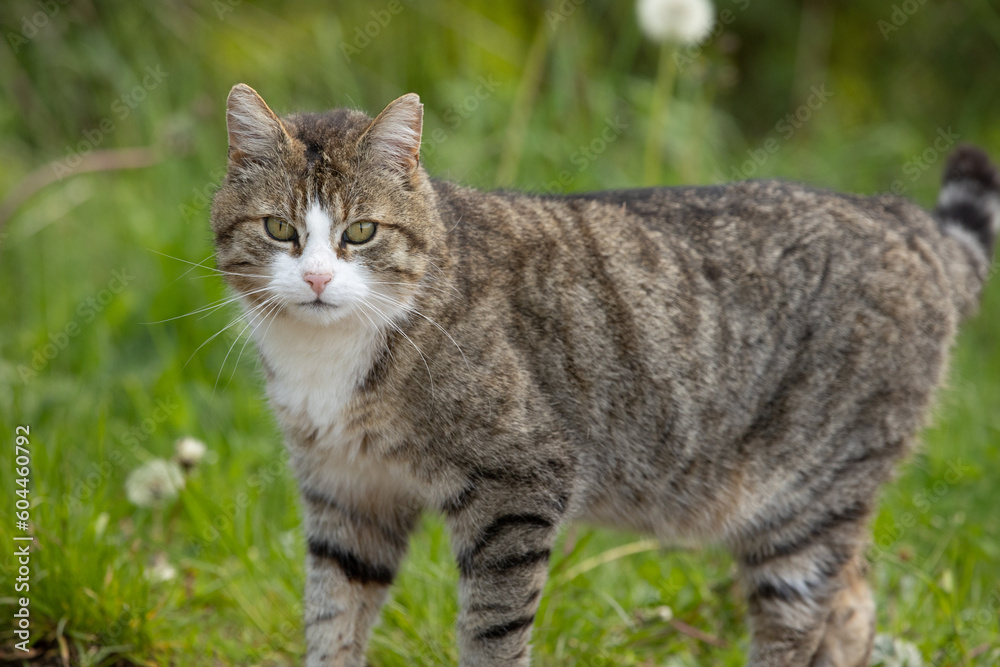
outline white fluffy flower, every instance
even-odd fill
[[[713,27],[715,12],[711,0],[638,0],[637,9],[639,25],[645,35],[650,39],[657,42],[674,42],[680,44],[695,44],[707,37]]]
[[[189,436],[176,441],[175,450],[177,461],[186,469],[190,469],[198,465],[204,456],[207,450],[206,445],[201,441]]]
[[[924,663],[919,649],[913,644],[905,640],[884,634],[878,634],[875,639],[871,657],[871,664],[881,664],[887,667],[923,667]]]
[[[150,566],[145,572],[146,578],[155,583],[165,582],[174,579],[177,575],[177,569],[171,565],[165,553],[157,553],[154,557]]]
[[[125,484],[127,496],[130,502],[140,507],[148,507],[162,504],[175,498],[180,490],[184,488],[184,479],[180,467],[174,462],[161,459],[152,459],[130,473]]]

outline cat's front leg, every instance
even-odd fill
[[[530,633],[547,575],[549,558],[565,509],[567,494],[550,486],[532,487],[510,482],[509,471],[505,470],[494,475],[476,475],[470,478],[468,487],[444,506],[460,573],[459,595],[461,611],[458,621],[458,641],[462,667],[528,666]]]
[[[399,506],[372,514],[319,490],[303,487],[307,549],[304,613],[307,667],[357,667],[365,664],[365,651],[370,632],[406,549],[409,534],[419,513],[416,508]]]

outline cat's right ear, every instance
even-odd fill
[[[419,162],[419,152],[422,129],[423,107],[417,94],[409,93],[391,102],[366,129],[361,140],[369,146],[373,154],[377,156],[409,180],[413,177]]]
[[[288,140],[288,135],[280,120],[255,91],[245,84],[239,83],[232,88],[227,100],[227,123],[229,147],[228,152],[230,166],[239,167],[274,155],[283,143]]]

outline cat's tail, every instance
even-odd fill
[[[959,267],[956,286],[960,308],[967,315],[975,311],[978,305],[979,295],[992,263],[993,251],[1000,226],[1000,173],[985,152],[971,145],[961,145],[950,155],[944,171],[942,187],[934,213],[944,233],[958,242],[964,252],[963,266]]]

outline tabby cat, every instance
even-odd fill
[[[983,151],[960,147],[948,162],[939,204],[933,215],[895,196],[858,197],[773,181],[546,196],[475,190],[430,178],[418,162],[423,109],[415,93],[398,98],[374,119],[356,110],[277,117],[250,87],[239,84],[228,95],[228,175],[214,199],[212,218],[218,266],[242,300],[303,501],[308,555],[304,610],[308,665],[363,665],[368,638],[421,511],[440,511],[447,522],[461,577],[457,635],[462,665],[528,665],[531,629],[558,529],[574,519],[646,532],[660,538],[726,544],[738,561],[752,625],[751,666],[866,666],[874,634],[874,604],[864,578],[863,549],[877,491],[913,443],[945,371],[959,320],[974,312],[988,269],[1000,213],[1000,177]]]

